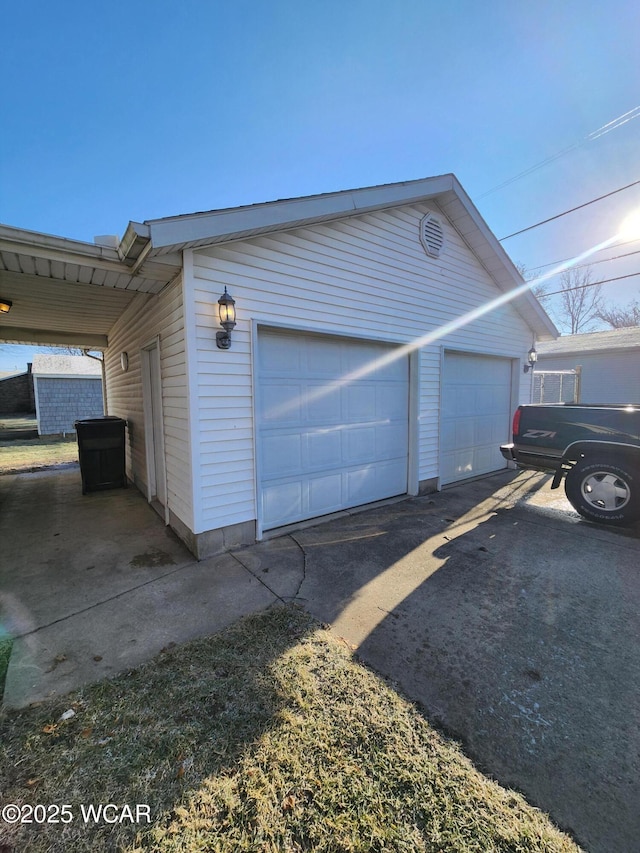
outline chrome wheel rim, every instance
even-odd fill
[[[621,509],[628,504],[631,496],[630,490],[626,482],[611,472],[602,471],[592,473],[583,480],[581,489],[583,498],[592,508],[602,511],[613,512]]]

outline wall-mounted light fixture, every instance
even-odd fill
[[[528,364],[524,364],[523,370],[525,374],[529,372],[535,365],[537,361],[537,353],[534,346],[532,346],[528,353]]]
[[[216,334],[216,343],[219,349],[229,349],[231,345],[231,332],[236,323],[235,300],[229,295],[225,286],[224,294],[218,300],[220,324],[224,330],[223,332],[218,331]]]
[[[0,313],[5,314],[9,312],[12,306],[12,302],[8,299],[0,297]]]

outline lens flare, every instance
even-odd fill
[[[640,239],[640,208],[631,212],[623,221],[621,225],[620,231],[618,236],[622,239],[629,241]]]

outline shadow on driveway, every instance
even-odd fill
[[[308,608],[354,646],[362,660],[397,683],[408,696],[422,705],[427,716],[463,742],[466,752],[485,773],[518,790],[593,853],[626,853],[636,849],[640,835],[640,532],[618,531],[584,522],[556,492],[550,492],[548,476],[524,473],[493,478],[295,534],[307,557],[306,579],[299,594]]]
[[[134,488],[82,496],[78,470],[0,477],[1,586],[15,641],[6,687],[15,706],[68,690],[148,661],[164,647],[217,632],[242,615],[295,599],[352,646],[364,662],[393,681],[435,721],[463,742],[468,755],[489,775],[518,790],[593,853],[626,853],[636,850],[640,831],[640,616],[640,530],[620,531],[592,525],[579,517],[543,474],[507,472],[430,495],[372,508],[197,563]]]

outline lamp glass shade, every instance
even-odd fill
[[[529,350],[528,354],[528,358],[529,364],[534,365],[537,361],[537,353],[534,347],[533,347]]]
[[[5,314],[9,312],[12,306],[12,302],[8,299],[0,298],[0,312]]]
[[[219,316],[220,324],[225,330],[230,331],[236,324],[235,300],[227,293],[226,286],[224,293],[218,301],[219,309]]]

